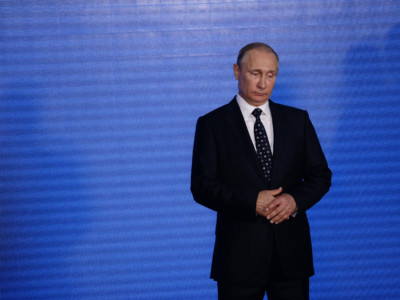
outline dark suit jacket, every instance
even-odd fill
[[[281,264],[286,274],[292,278],[303,278],[313,275],[311,240],[306,210],[318,202],[329,189],[331,182],[331,174],[314,129],[306,111],[270,102],[274,133],[274,145],[271,183],[267,184],[238,104],[235,97],[231,102],[199,118],[197,124],[194,145],[192,166],[191,189],[195,201],[217,212],[216,235],[211,275],[214,280],[232,282],[245,282],[265,279],[269,267],[272,247],[276,249]],[[292,195],[298,206],[298,215],[277,225],[272,225],[263,217],[256,215],[255,210],[258,193],[262,190],[279,188],[283,186],[283,191]]]

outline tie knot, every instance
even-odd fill
[[[257,108],[251,113],[257,118],[261,115],[262,111],[260,108]]]

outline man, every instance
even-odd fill
[[[193,154],[191,188],[195,201],[217,212],[216,237],[211,272],[211,277],[218,282],[218,299],[263,299],[266,291],[269,300],[280,299],[308,299],[309,278],[314,272],[313,268],[311,242],[306,210],[318,202],[329,189],[331,182],[331,174],[314,129],[306,111],[274,103],[269,99],[275,83],[279,67],[279,57],[272,48],[262,43],[252,43],[242,48],[233,69],[235,77],[238,81],[239,93],[231,102],[199,118],[197,123]]]

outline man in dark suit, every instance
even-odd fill
[[[218,299],[240,299],[246,300],[263,299],[266,291],[269,300],[280,299],[308,299],[309,277],[314,274],[310,234],[306,211],[323,197],[329,189],[331,182],[331,174],[313,126],[306,111],[274,103],[269,99],[275,83],[279,68],[279,57],[272,48],[262,43],[253,43],[241,48],[234,69],[234,75],[238,81],[239,93],[231,102],[199,118],[197,123],[193,154],[191,188],[195,201],[217,212],[216,237],[211,272],[211,277],[218,282]]]

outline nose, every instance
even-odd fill
[[[261,75],[258,83],[259,88],[264,89],[266,88],[266,77],[264,74],[262,77]]]

